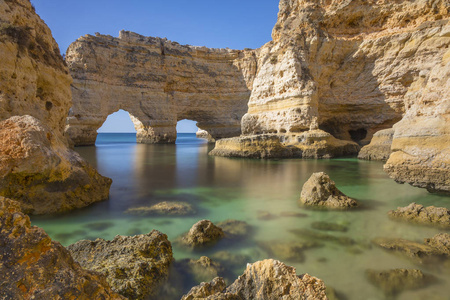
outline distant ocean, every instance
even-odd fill
[[[136,143],[136,133],[98,133],[97,139],[96,141],[96,145],[119,144],[125,144]],[[200,144],[207,143],[206,139],[200,139],[196,138],[196,133],[177,133],[177,139],[176,144]]]

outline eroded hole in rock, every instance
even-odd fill
[[[53,105],[53,103],[49,101],[48,100],[45,104],[45,107],[47,111],[50,111],[52,109]]]
[[[352,140],[356,142],[358,142],[366,138],[367,134],[367,130],[363,128],[360,128],[356,130],[350,130],[348,131],[350,135]]]

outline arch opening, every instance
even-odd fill
[[[185,143],[189,141],[196,143],[204,143],[208,142],[211,137],[207,131],[203,130],[197,126],[197,122],[192,120],[187,119],[183,119],[179,121],[178,120],[176,128],[177,133],[177,137],[176,144]],[[195,140],[196,137],[199,140]]]
[[[136,143],[136,125],[135,123],[139,121],[128,112],[119,108],[119,110],[109,115],[108,116],[99,129],[97,129],[97,133],[96,144],[99,143],[111,141],[122,143]]]

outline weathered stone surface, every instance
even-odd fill
[[[180,241],[182,245],[194,248],[198,247],[207,246],[215,243],[219,240],[225,236],[223,230],[215,225],[209,220],[201,220],[194,224],[186,235],[182,236]]]
[[[391,129],[387,129],[381,130],[375,133],[369,145],[364,146],[360,151],[358,155],[358,159],[373,160],[386,161],[389,157],[391,153],[391,149],[392,141],[394,133],[394,129],[390,128]]]
[[[358,206],[358,203],[353,199],[347,196],[337,189],[335,184],[326,173],[322,172],[318,172],[312,174],[310,178],[304,184],[300,195],[299,204],[309,206],[315,206],[331,208],[337,209],[342,208],[349,208]]]
[[[198,129],[198,131],[196,133],[196,137],[201,139],[205,139],[208,140],[208,143],[213,143],[217,142],[215,140],[206,130]]]
[[[233,219],[230,219],[223,221],[216,224],[217,226],[218,227],[222,229],[224,233],[226,238],[237,239],[244,238],[250,234],[251,227],[247,222]]]
[[[195,210],[190,203],[182,202],[172,202],[165,201],[158,203],[151,206],[136,207],[127,209],[125,213],[129,214],[145,216],[146,215],[185,215],[195,214]]]
[[[196,120],[199,128],[206,130],[214,139],[240,135],[240,119],[246,111],[252,80],[256,72],[255,50],[243,51],[180,45],[165,39],[142,36],[128,31],[121,31],[118,38],[102,35],[91,36],[87,35],[72,43],[67,51],[66,60],[73,78],[73,107],[68,119],[67,133],[77,145],[94,144],[98,129],[110,114],[120,109],[128,110],[137,131],[137,141],[144,143],[174,143],[176,138],[176,122],[183,119]]]
[[[70,254],[60,243],[52,241],[43,229],[30,225],[29,217],[20,212],[20,203],[6,198],[0,197],[0,280],[1,284],[0,293],[0,299],[126,299],[111,290],[103,275],[82,269],[78,263],[74,261]]]
[[[392,210],[388,212],[389,217],[396,219],[400,219],[416,223],[419,223],[433,225],[444,228],[450,228],[450,210],[444,207],[437,207],[433,206],[425,207],[423,205],[412,203],[405,207],[398,207],[397,210]]]
[[[436,280],[435,278],[428,274],[424,274],[421,270],[413,269],[393,269],[391,270],[382,271],[372,270],[366,270],[366,276],[370,282],[382,290],[387,295],[395,295],[405,290],[411,290],[418,289],[422,288]]]
[[[192,288],[190,292],[181,299],[185,300],[202,299],[224,299],[228,300],[235,299],[251,299],[260,300],[265,299],[269,300],[282,299],[303,299],[307,300],[320,299],[327,299],[325,292],[325,286],[322,280],[307,274],[297,276],[295,268],[287,266],[281,262],[276,260],[269,259],[267,260],[259,261],[252,264],[248,264],[244,274],[238,277],[234,283],[224,289],[224,281],[220,278],[216,278],[209,283],[203,283],[202,285]]]
[[[438,255],[442,255],[445,256],[450,257],[450,234],[446,233],[440,233],[431,238],[427,238],[424,240],[425,244],[431,246]]]
[[[40,214],[61,212],[86,206],[94,202],[108,198],[111,179],[102,176],[86,162],[75,152],[66,147],[65,142],[60,134],[54,132],[35,118],[30,116],[16,116],[0,122],[0,174],[0,195],[16,199],[20,202],[22,209],[25,213]]]
[[[165,234],[154,230],[147,234],[132,236],[117,236],[111,241],[100,239],[93,241],[83,240],[71,245],[67,247],[75,260],[83,267],[89,270],[98,272],[106,276],[106,279],[114,291],[130,299],[146,299],[157,294],[160,288],[165,282],[169,275],[169,268],[173,260],[172,247]]]

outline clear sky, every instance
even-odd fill
[[[97,32],[117,37],[120,30],[124,29],[148,36],[164,37],[182,44],[186,44],[216,48],[230,48],[234,49],[257,48],[271,40],[271,31],[276,22],[279,0],[230,0],[226,1],[204,0],[111,0],[79,0],[75,1],[59,0],[31,0],[35,7],[36,11],[51,29],[54,37],[63,54],[71,43],[81,36]],[[119,119],[108,123],[114,124],[128,118],[128,114],[119,111]],[[119,126],[122,130],[128,128],[128,132],[134,132],[130,122]],[[184,133],[189,129],[180,128]],[[106,130],[111,132],[108,124]]]

